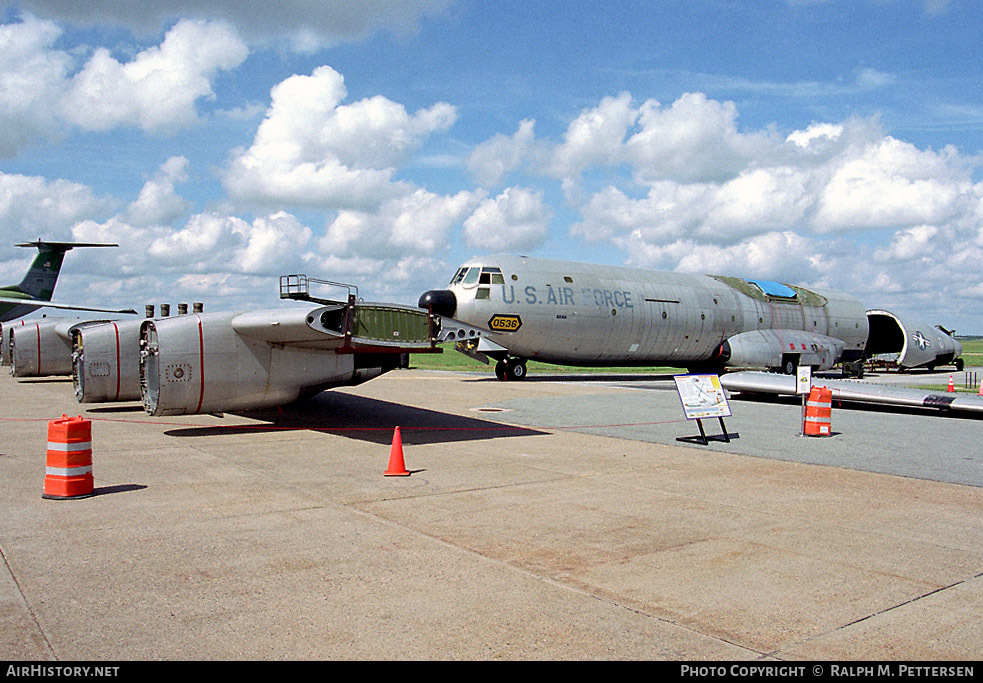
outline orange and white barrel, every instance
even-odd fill
[[[806,403],[803,428],[803,434],[809,436],[831,436],[831,405],[832,391],[825,387],[814,387],[811,390]]]
[[[94,495],[91,440],[91,422],[81,417],[71,418],[65,415],[60,419],[49,421],[48,430],[47,459],[43,499],[75,499],[88,497]]]

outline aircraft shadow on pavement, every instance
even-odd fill
[[[395,427],[400,426],[401,440],[404,445],[423,445],[439,443],[461,442],[508,437],[545,435],[542,431],[475,418],[461,416],[375,399],[328,391],[307,400],[278,408],[234,412],[238,416],[262,421],[267,424],[192,427],[187,427],[165,431],[168,436],[191,437],[226,435],[241,435],[288,430],[301,430],[334,434],[371,443],[388,445],[392,443]]]
[[[596,373],[571,373],[549,374],[530,374],[524,379],[520,381],[524,383],[529,382],[658,382],[663,381],[672,383],[673,374],[626,373],[622,374]],[[466,380],[468,382],[500,382],[496,377],[482,377]]]
[[[136,412],[141,413],[145,412],[144,408],[142,404],[112,404],[112,405],[96,407],[86,408],[86,412],[93,413],[119,413]]]

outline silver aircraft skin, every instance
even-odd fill
[[[146,413],[156,416],[207,413],[264,408],[283,405],[330,388],[360,384],[398,367],[402,354],[433,351],[444,335],[454,334],[456,338],[478,332],[452,320],[434,320],[421,310],[403,305],[357,301],[352,296],[348,303],[321,301],[323,305],[279,310],[190,314],[142,321],[139,332],[139,388]],[[105,362],[109,355],[83,357],[80,363]],[[96,399],[77,394],[79,401]],[[77,368],[78,375],[85,375],[86,368]]]
[[[37,320],[26,320],[23,325],[16,325],[10,328],[9,349],[9,361],[12,377],[34,377],[64,375],[71,375],[73,362],[73,339],[83,328],[104,326],[109,321],[48,318]]]
[[[490,330],[495,335],[482,335],[480,343],[458,344],[460,351],[497,360],[496,372],[500,379],[522,379],[527,359],[570,365],[663,365],[718,372],[730,367],[758,367],[793,372],[800,363],[823,371],[840,362],[862,365],[869,334],[868,318],[861,302],[847,293],[824,289],[811,289],[763,280],[752,281],[732,277],[663,272],[507,255],[480,258],[460,266],[446,289],[423,293],[418,305],[437,314]]]
[[[498,254],[461,265],[445,290],[430,290],[421,296],[418,306],[486,330],[489,334],[457,343],[457,349],[484,362],[494,358],[499,379],[523,379],[526,359],[571,365],[664,365],[717,373],[736,368],[762,368],[791,374],[801,365],[824,371],[840,362],[845,375],[863,376],[864,360],[876,355],[894,356],[900,370],[954,364],[959,371],[963,366],[962,347],[950,330],[880,309],[867,310],[851,295],[834,290],[805,288],[771,281],[653,271]]]
[[[483,331],[453,320],[443,319],[411,306],[361,301],[354,286],[293,275],[281,277],[281,298],[306,302],[305,306],[262,311],[205,313],[198,303],[190,315],[185,305],[178,305],[178,315],[173,317],[161,307],[161,318],[154,318],[151,306],[144,320],[63,320],[21,321],[10,327],[10,371],[15,377],[72,375],[77,400],[81,403],[141,400],[149,415],[160,416],[258,409],[287,404],[333,387],[356,385],[399,367],[410,353],[440,353],[443,341],[479,337]],[[347,288],[347,300],[325,299],[309,295],[309,282]]]
[[[983,417],[983,396],[965,393],[933,391],[929,389],[882,384],[851,379],[839,379],[817,376],[812,379],[812,386],[821,386],[831,391],[831,399],[838,405],[843,402],[860,405],[873,404],[923,410],[966,417]],[[772,394],[778,396],[796,396],[798,391],[796,377],[784,375],[751,371],[742,371],[727,374],[720,378],[721,385],[730,393]]]
[[[871,357],[882,355],[893,356],[899,371],[922,367],[932,370],[939,365],[954,364],[958,372],[963,370],[964,364],[962,357],[962,345],[952,337],[952,332],[939,326],[932,326],[916,318],[880,309],[870,309],[867,313],[871,329],[867,354]]]

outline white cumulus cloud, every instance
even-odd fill
[[[216,213],[196,214],[183,228],[153,240],[147,248],[148,255],[159,263],[175,267],[182,271],[223,272],[264,275],[280,275],[284,269],[291,270],[301,262],[301,256],[312,236],[312,231],[287,212],[278,212],[249,222],[238,217]]]
[[[485,199],[464,223],[464,234],[468,244],[473,247],[503,251],[530,250],[541,245],[547,238],[549,225],[553,217],[553,211],[544,203],[543,192],[512,186],[493,199]]]
[[[486,142],[476,146],[467,159],[467,169],[485,187],[496,185],[510,172],[523,165],[535,162],[535,141],[534,128],[535,122],[531,120],[523,120],[515,134],[511,136],[498,134]]]
[[[175,188],[176,183],[185,182],[188,178],[187,168],[189,163],[185,157],[175,156],[166,161],[152,180],[145,183],[138,196],[127,208],[122,217],[124,221],[142,227],[154,225],[168,225],[191,210],[191,203],[177,194]]]
[[[0,173],[0,223],[13,242],[39,238],[52,239],[64,239],[75,223],[88,217],[107,213],[117,206],[117,200],[106,197],[97,197],[90,188],[82,184],[62,179],[48,181],[42,177]],[[10,246],[5,244],[1,248]]]
[[[73,77],[68,91],[62,100],[61,117],[87,130],[104,130],[123,125],[136,125],[148,131],[167,131],[193,124],[197,119],[196,103],[198,99],[212,96],[211,80],[217,72],[231,69],[242,63],[248,54],[248,49],[234,31],[226,25],[196,21],[182,20],[167,32],[161,45],[148,48],[127,63],[118,62],[105,47],[97,49],[81,71]]]
[[[328,226],[324,237],[319,240],[318,247],[321,253],[347,258],[361,256],[383,261],[399,260],[408,256],[430,255],[443,251],[451,231],[473,208],[480,195],[464,191],[452,196],[437,195],[421,188],[405,195],[388,200],[376,211],[344,210]]]
[[[131,126],[154,132],[171,132],[198,122],[197,101],[214,96],[211,83],[219,72],[235,68],[245,60],[249,50],[232,28],[222,24],[183,20],[168,31],[160,45],[148,48],[126,62],[119,62],[106,47],[98,47],[77,71],[75,56],[52,47],[62,31],[52,23],[25,14],[21,22],[0,26],[0,125],[0,156],[11,157],[38,140],[52,139],[65,134],[74,126],[84,130],[98,131]]]
[[[51,22],[41,21],[29,15],[20,22],[0,26],[0,157],[11,157],[38,139],[52,139],[60,133],[60,124],[52,104],[62,96],[66,78],[72,66],[72,59],[68,54],[50,48],[61,34],[61,30]]]
[[[456,109],[443,102],[410,115],[402,105],[378,96],[347,105],[341,103],[348,96],[343,77],[331,67],[321,66],[307,76],[293,75],[271,89],[271,104],[250,148],[235,152],[223,179],[226,189],[233,198],[245,201],[295,204],[325,208],[366,209],[407,190],[392,181],[396,165],[421,146],[428,135],[450,127],[456,119]]]

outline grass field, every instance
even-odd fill
[[[421,369],[494,373],[494,364],[485,365],[454,350],[452,346],[447,345],[441,354],[410,354],[410,368]],[[637,373],[678,373],[685,372],[685,368],[667,367],[596,367],[562,366],[530,361],[527,365],[530,373],[547,373],[551,374],[601,372],[612,374]],[[970,340],[960,340],[964,349],[963,358],[967,367],[983,366],[983,339],[972,339]]]
[[[485,372],[494,375],[494,360],[490,365],[486,365],[454,350],[452,346],[446,346],[441,354],[411,354],[409,368],[417,369],[477,372]],[[676,373],[685,372],[685,368],[653,367],[605,367],[583,366],[564,366],[532,361],[528,361],[527,366],[530,373],[547,374],[581,374],[589,372],[601,372],[609,374],[638,373],[652,374],[657,373]]]
[[[976,338],[969,340],[959,340],[963,347],[963,352],[962,357],[965,361],[965,365],[974,367],[983,366],[983,339]]]

